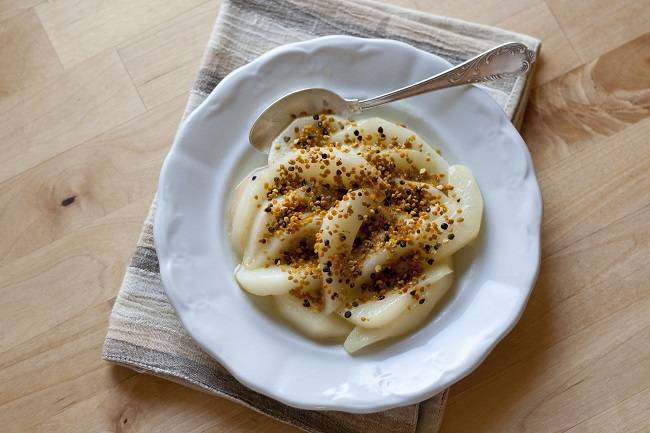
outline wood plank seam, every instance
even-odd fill
[[[579,58],[582,63],[573,69],[576,69],[585,64],[586,62],[582,55],[576,48],[573,42],[562,25],[551,5],[548,4],[547,0],[543,0],[554,19],[561,31],[564,37],[568,42],[574,52]]]
[[[127,74],[136,93],[141,103],[147,112],[150,110],[145,103],[143,98],[138,87],[135,82],[131,73],[126,66],[123,58],[116,46],[111,47],[117,55],[124,70]]]

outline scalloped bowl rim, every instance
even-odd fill
[[[436,394],[467,375],[481,363],[494,347],[515,325],[523,312],[539,271],[542,204],[541,194],[526,145],[494,100],[475,86],[440,91],[438,95],[421,95],[415,105],[431,104],[440,99],[452,106],[465,103],[466,99],[477,107],[469,116],[488,116],[497,123],[490,139],[508,142],[506,162],[517,167],[510,176],[506,189],[525,189],[526,207],[522,207],[524,230],[528,247],[519,259],[520,273],[511,283],[487,287],[484,282],[482,289],[508,307],[507,315],[497,326],[468,346],[455,364],[446,366],[441,353],[417,343],[427,341],[422,329],[401,348],[428,363],[428,368],[400,378],[394,365],[386,363],[404,355],[393,350],[369,356],[365,365],[363,356],[350,358],[355,377],[334,378],[330,383],[321,369],[312,378],[296,362],[313,358],[314,367],[328,368],[319,364],[318,354],[336,353],[337,348],[321,347],[283,328],[278,328],[254,307],[245,295],[233,293],[233,275],[211,274],[210,265],[226,270],[232,263],[202,239],[206,234],[191,232],[191,224],[206,223],[205,215],[215,215],[218,221],[224,222],[225,186],[203,185],[214,175],[222,182],[229,176],[230,187],[238,164],[246,151],[240,141],[217,158],[227,174],[213,174],[214,168],[208,162],[216,150],[206,148],[209,139],[199,134],[225,120],[238,95],[260,87],[259,74],[273,78],[274,70],[286,68],[285,62],[298,62],[307,67],[332,51],[341,51],[338,55],[353,59],[357,56],[382,56],[376,50],[389,52],[394,56],[412,57],[416,65],[410,73],[422,75],[421,65],[442,70],[449,64],[439,57],[398,41],[340,36],[329,36],[280,46],[228,74],[181,125],[161,170],[155,215],[154,240],[160,263],[161,280],[169,299],[188,334],[240,382],[255,391],[297,408],[316,410],[336,410],[355,413],[368,413],[416,403]],[[268,348],[252,328],[247,335],[239,329],[225,331],[216,324],[240,323],[242,330],[249,326],[222,304],[227,301],[236,303],[246,317],[269,326],[268,336],[284,346],[270,357],[293,365],[294,374],[281,363],[269,370],[260,360],[250,359],[249,345],[241,343],[243,337],[251,336],[263,347]],[[205,191],[211,199],[222,199],[221,206],[210,203],[196,203],[186,196],[189,188]],[[219,275],[228,289],[216,288],[207,275]],[[223,227],[212,233],[217,241],[223,244],[226,233]],[[250,111],[259,111],[273,101],[265,94],[267,99]],[[410,105],[403,105],[395,110],[413,115]],[[470,271],[466,287],[476,276]],[[188,212],[186,201],[197,208]],[[287,348],[294,350],[289,358],[285,357]],[[481,292],[476,289],[472,294],[478,298]],[[486,235],[485,246],[493,241]],[[464,312],[474,311],[471,303]],[[489,205],[489,193],[486,198],[486,211]],[[449,303],[458,302],[458,295]],[[480,299],[484,303],[497,301]]]

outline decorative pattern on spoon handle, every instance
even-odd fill
[[[368,99],[360,101],[356,100],[348,100],[350,112],[357,112],[390,102],[432,91],[465,84],[478,83],[513,77],[528,72],[535,61],[535,52],[528,49],[526,45],[516,42],[510,42],[494,48],[446,71],[414,84]]]
[[[475,58],[460,66],[449,75],[448,82],[453,84],[476,83],[514,77],[528,72],[535,60],[535,52],[527,48],[526,45],[519,43],[509,43]],[[503,60],[504,56],[511,57],[510,61],[519,63],[518,67],[514,68],[510,71],[503,71],[503,68],[498,68],[501,72],[490,73],[496,60]]]

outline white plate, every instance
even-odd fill
[[[366,413],[419,402],[441,391],[471,372],[518,320],[534,284],[540,261],[541,196],[526,145],[493,99],[475,87],[455,88],[422,95],[372,111],[374,115],[405,124],[431,144],[442,148],[446,160],[470,166],[484,195],[485,209],[481,234],[474,246],[457,255],[458,271],[454,289],[427,325],[409,337],[357,356],[348,355],[340,345],[325,345],[308,340],[264,311],[264,307],[239,288],[232,274],[236,264],[228,235],[228,203],[233,187],[252,167],[263,165],[265,158],[248,146],[248,130],[260,112],[274,100],[293,90],[309,87],[327,87],[346,97],[368,97],[423,79],[450,66],[438,57],[396,41],[333,36],[280,47],[228,75],[182,125],[161,171],[154,231],[162,279],[167,294],[189,334],[241,382],[259,392],[295,407]]]

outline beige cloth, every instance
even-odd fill
[[[161,284],[157,257],[153,242],[153,226],[154,202],[127,270],[111,315],[103,352],[103,359],[236,401],[282,421],[311,432],[328,433],[392,432],[433,433],[438,431],[447,395],[446,391],[422,403],[374,414],[358,415],[329,411],[309,411],[292,408],[250,390],[239,383],[209,356],[202,351],[185,332],[167,299]],[[334,34],[399,40],[442,57],[455,65],[499,43],[513,40],[526,43],[531,49],[539,50],[540,42],[534,38],[480,25],[434,16],[368,1],[326,0],[224,0],[200,69],[190,94],[186,114],[196,108],[228,73],[278,45]],[[520,123],[524,109],[530,76],[492,83],[484,88],[498,103],[516,124]]]

